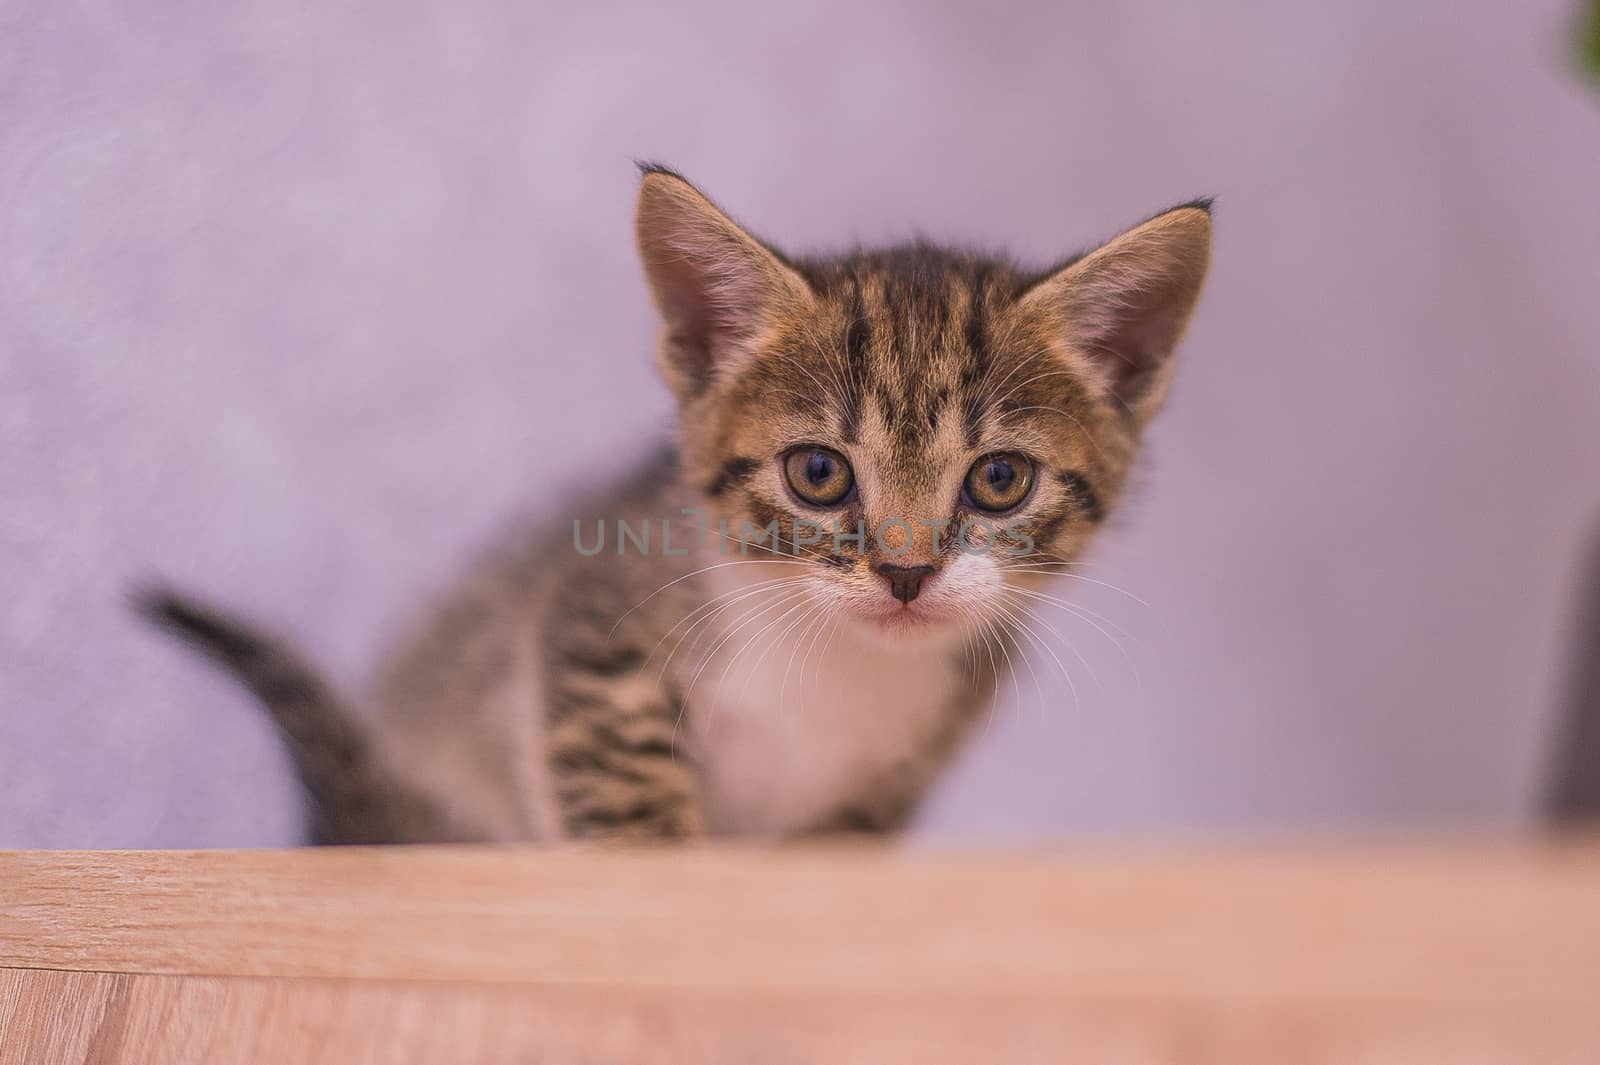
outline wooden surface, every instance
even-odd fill
[[[624,1063],[985,1062],[1206,1063],[1600,1062],[1600,843],[1573,841],[1050,857],[1038,855],[704,850],[633,855],[508,849],[309,850],[288,852],[0,853],[0,1062],[523,1062]]]

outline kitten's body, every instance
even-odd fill
[[[1079,554],[1116,496],[1166,385],[1170,354],[1197,294],[1210,234],[1204,206],[1174,209],[1085,258],[1037,275],[998,260],[918,246],[809,263],[786,261],[736,227],[678,176],[650,170],[640,200],[640,245],[667,326],[661,363],[680,400],[680,440],[616,493],[591,503],[576,538],[569,522],[520,538],[473,570],[380,674],[370,714],[351,713],[285,648],[238,624],[169,596],[149,601],[151,612],[241,673],[294,741],[302,777],[319,804],[321,835],[333,841],[678,839],[710,834],[767,838],[900,828],[988,705],[998,672],[1015,654],[1016,613],[1049,571]],[[867,537],[805,544],[807,521],[835,530],[868,529]],[[620,543],[620,523],[653,531],[649,548]],[[600,526],[613,535],[596,554],[578,546]],[[978,530],[964,543],[935,523]],[[783,539],[750,542],[774,524]]]

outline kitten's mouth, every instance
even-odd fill
[[[954,621],[954,617],[944,610],[931,607],[921,602],[914,601],[910,603],[895,603],[867,612],[862,612],[860,616],[872,627],[885,633],[925,633]]]

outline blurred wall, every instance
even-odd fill
[[[1089,572],[1140,601],[1092,584],[1064,588],[1118,627],[1049,614],[1096,674],[1060,651],[1078,686],[1075,703],[1048,654],[1037,654],[923,822],[931,836],[1166,834],[1524,819],[1540,786],[1585,545],[1600,520],[1600,290],[1600,102],[1567,70],[1568,3],[1151,4],[857,5],[618,7],[509,2],[162,4],[12,0],[0,5],[0,846],[257,845],[293,841],[300,819],[284,756],[242,693],[131,623],[118,599],[129,580],[159,572],[279,624],[350,685],[419,600],[514,513],[554,509],[567,486],[618,468],[671,414],[648,358],[653,326],[629,241],[635,156],[672,162],[777,243],[800,250],[915,233],[1009,246],[1042,263],[1197,193],[1218,195],[1216,267],[1138,492]]]

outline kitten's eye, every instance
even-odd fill
[[[784,461],[785,474],[791,488],[802,501],[815,506],[830,506],[840,503],[849,495],[854,485],[852,471],[844,457],[829,449],[806,445],[789,452]]]
[[[981,509],[994,512],[1009,510],[1021,503],[1029,494],[1033,478],[1033,470],[1030,462],[1022,456],[1014,453],[1000,453],[982,457],[970,469],[964,483],[965,494],[972,503]]]

